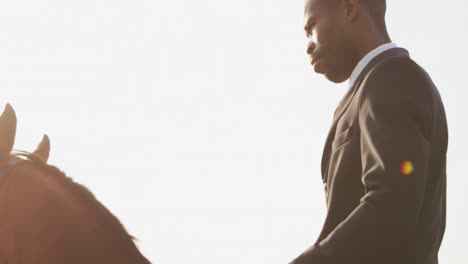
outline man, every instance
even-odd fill
[[[316,40],[310,42],[307,52],[315,71],[326,76],[332,82],[339,83],[349,79],[349,89],[337,108],[325,146],[322,159],[322,176],[326,191],[327,214],[322,230],[316,242],[289,264],[438,264],[438,252],[445,230],[446,204],[446,156],[448,136],[445,112],[439,93],[427,73],[410,58],[407,51],[391,43],[385,24],[386,0],[307,0],[305,11],[305,33]]]

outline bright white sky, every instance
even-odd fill
[[[260,263],[286,264],[314,242],[320,231],[326,212],[320,169],[322,150],[335,108],[346,91],[346,85],[333,85],[312,71],[305,52],[307,41],[303,31],[303,1],[275,0],[237,0],[157,1],[87,0],[75,1],[47,0],[2,1],[0,12],[0,104],[11,103],[18,114],[17,149],[32,150],[45,132],[51,137],[53,147],[50,162],[90,189],[124,224],[139,240],[139,246],[145,255],[155,263],[168,264],[192,263],[219,264]],[[465,171],[468,127],[468,93],[466,87],[467,36],[466,1],[390,0],[388,4],[388,27],[393,41],[409,50],[413,58],[428,71],[438,86],[446,108],[450,135],[448,159],[448,220],[446,234],[440,253],[440,263],[467,263],[466,248],[468,243],[467,180]]]

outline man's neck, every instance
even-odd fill
[[[397,47],[394,43],[390,42],[390,40],[388,37],[388,41],[382,43],[368,51],[361,58],[356,64],[354,68],[349,77],[348,82],[349,87],[352,87],[355,83],[357,79],[362,72],[370,61],[381,53],[384,52],[389,49]]]
[[[364,41],[360,44],[358,50],[357,48],[358,54],[358,58],[357,62],[358,62],[371,51],[384,44],[392,42],[388,34],[373,34],[374,37],[370,39],[369,38]]]

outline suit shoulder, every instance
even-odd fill
[[[362,87],[362,96],[382,97],[382,99],[391,100],[391,98],[408,96],[413,98],[415,97],[425,101],[431,101],[432,96],[435,89],[434,84],[425,70],[410,58],[405,56],[397,56],[383,61],[378,64],[368,73],[363,82]]]
[[[431,130],[435,106],[434,108],[436,90],[431,80],[425,71],[415,62],[407,57],[396,57],[387,60],[379,64],[369,73],[361,87],[362,91],[359,97],[359,107],[362,111],[360,115],[365,116],[376,112],[385,113],[390,118],[394,119],[407,117],[411,119],[414,126],[416,126],[421,133],[428,140],[431,136]]]
[[[393,82],[412,81],[422,81],[426,82],[430,81],[430,78],[424,69],[414,61],[410,58],[405,56],[398,56],[389,58],[377,64],[369,73],[367,77],[368,80],[377,81],[389,81]]]

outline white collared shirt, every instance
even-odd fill
[[[353,87],[354,83],[360,74],[371,60],[380,54],[387,50],[398,47],[395,43],[385,43],[387,44],[383,44],[371,51],[362,58],[356,66],[352,72],[350,77],[348,81],[349,87]]]

